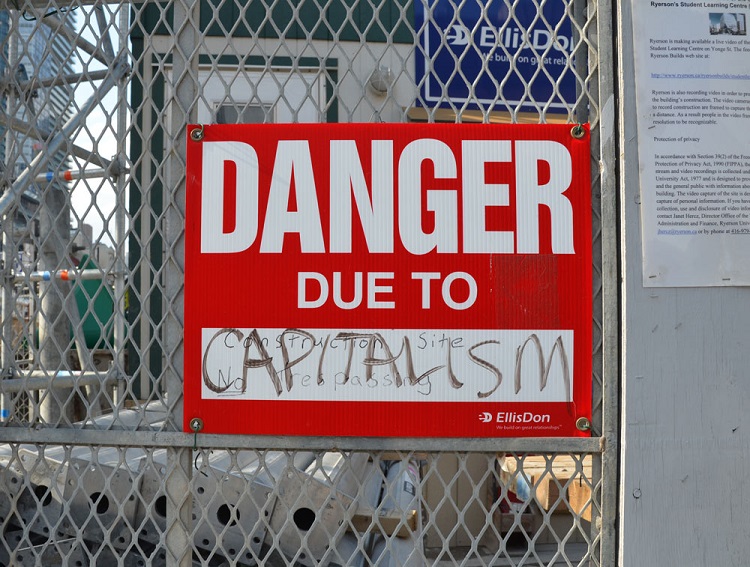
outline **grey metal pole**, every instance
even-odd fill
[[[11,218],[11,222],[2,222],[2,262],[3,270],[2,293],[2,338],[0,342],[2,365],[2,375],[0,379],[8,379],[12,374],[14,365],[13,330],[14,285],[11,274],[14,258],[13,223]],[[10,419],[13,412],[13,404],[12,397],[4,393],[0,398],[0,421],[6,421]]]
[[[45,183],[53,180],[66,181],[71,181],[81,179],[86,179],[106,177],[112,172],[102,168],[97,169],[68,170],[52,173],[50,172],[39,175],[35,178],[35,183]],[[119,173],[119,168],[115,171]]]
[[[2,291],[2,338],[0,342],[2,365],[2,378],[10,378],[13,374],[15,357],[13,341],[13,314],[15,299],[15,286],[11,276],[16,253],[16,247],[13,231],[14,224],[12,212],[9,216],[3,216],[2,247],[2,268],[3,272]],[[8,56],[6,74],[9,84],[13,84],[18,56],[18,45],[19,11],[9,9]],[[15,139],[12,131],[7,129],[5,139],[5,170],[6,180],[10,186],[15,164]],[[13,404],[12,397],[4,393],[0,398],[0,421],[5,421],[11,418],[13,411]],[[7,92],[6,105],[7,114],[15,114],[16,96],[14,89],[10,88]]]
[[[65,25],[64,19],[54,16],[46,16],[44,20],[45,25],[50,28],[53,34],[58,34],[67,38],[70,42],[73,45],[95,58],[104,65],[109,67],[114,63],[111,56],[111,45],[108,51],[106,42],[100,47],[89,42]]]
[[[165,247],[167,251],[165,281],[165,313],[163,330],[165,361],[164,367],[168,406],[171,410],[175,428],[180,429],[183,416],[183,347],[184,297],[183,293],[184,269],[184,235],[185,169],[187,125],[197,118],[199,45],[200,2],[196,0],[177,0],[174,4],[174,36],[171,93],[167,101],[170,111],[167,161],[167,177],[165,187]],[[192,472],[192,449],[169,448],[167,452],[168,468],[165,489],[168,498],[166,545],[168,551],[167,562],[168,567],[188,567],[192,565],[191,541],[192,511],[192,496],[190,492],[190,480]]]
[[[617,87],[617,78],[615,72],[614,28],[615,24],[614,11],[620,7],[609,1],[599,0],[597,10],[599,69],[599,141],[601,170],[602,290],[602,333],[603,337],[602,402],[602,436],[605,450],[601,454],[602,466],[601,550],[600,557],[602,565],[615,565],[617,560],[617,531],[619,444],[620,343],[619,339],[620,319],[619,239],[617,218],[618,214],[617,139],[615,124],[617,115],[615,91]]]
[[[106,276],[101,270],[97,269],[71,270],[64,269],[52,271],[35,271],[28,273],[16,273],[13,277],[13,281],[18,283],[27,281],[31,282],[48,281],[54,279],[65,281],[84,280],[99,280]]]
[[[20,194],[27,189],[29,182],[46,169],[52,156],[57,152],[64,149],[86,117],[101,104],[102,100],[108,91],[112,89],[130,69],[123,61],[116,61],[113,65],[110,76],[106,79],[80,109],[47,144],[45,152],[40,152],[14,182],[11,188],[0,197],[0,216],[4,216],[11,208]]]
[[[70,320],[66,313],[65,304],[71,291],[69,283],[59,280],[40,281],[39,288],[40,299],[39,326],[39,338],[40,342],[39,363],[42,369],[53,372],[67,368],[66,358],[70,342]],[[41,194],[39,213],[40,220],[39,253],[38,267],[42,270],[54,271],[59,268],[65,259],[59,252],[67,249],[67,242],[70,237],[70,208],[67,196],[60,187],[50,183]],[[69,388],[51,387],[42,396],[40,402],[40,414],[45,423],[53,425],[71,423],[74,419],[73,390]]]
[[[17,133],[39,140],[47,140],[53,138],[53,133],[38,126],[5,114],[0,114],[0,125]],[[116,165],[103,158],[98,154],[72,143],[72,135],[64,140],[68,153],[79,158],[83,161],[91,165],[96,165],[108,171]],[[40,174],[45,168],[37,167],[37,178]],[[3,215],[8,205],[3,201],[2,209]],[[49,152],[44,152],[39,156],[46,156]],[[46,173],[42,174],[46,177]]]
[[[8,393],[27,392],[34,390],[46,390],[51,384],[59,388],[69,388],[114,383],[118,378],[113,372],[103,375],[99,372],[78,372],[62,371],[56,372],[36,371],[27,374],[21,378],[7,378],[0,383],[0,390],[4,394]]]
[[[116,178],[115,239],[115,265],[114,294],[115,298],[114,321],[114,345],[115,367],[120,375],[125,375],[125,345],[126,327],[125,302],[126,244],[126,176],[124,172],[126,164],[126,141],[128,118],[127,81],[126,77],[122,77],[117,87],[117,155],[116,159],[120,172]],[[118,50],[125,54],[128,40],[128,21],[129,11],[126,4],[120,11]],[[119,404],[122,403],[124,392],[123,383],[120,382],[114,401],[115,413],[119,408]]]

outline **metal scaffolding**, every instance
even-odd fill
[[[40,380],[40,371],[26,371],[16,366],[12,323],[18,295],[32,286],[46,316],[37,321],[29,321],[32,336],[38,327],[40,348],[37,354],[41,367],[65,367],[69,328],[73,329],[75,352],[81,370],[98,377],[87,380],[87,394],[101,396],[101,385],[124,373],[124,309],[122,305],[125,293],[125,193],[128,173],[125,143],[127,122],[127,77],[130,71],[127,47],[128,14],[126,9],[110,12],[100,5],[86,8],[95,18],[98,34],[96,42],[89,41],[67,20],[69,12],[62,9],[51,13],[47,7],[26,5],[23,9],[8,9],[7,57],[1,84],[6,109],[0,115],[0,125],[5,129],[5,185],[0,200],[0,217],[4,218],[2,307],[3,319],[2,363],[4,379],[1,414],[3,419],[13,419],[13,398],[6,394],[21,384]],[[70,199],[62,194],[73,190],[72,182],[86,182],[93,179],[105,180],[113,185],[117,200],[114,216],[115,265],[102,268],[78,270],[70,261],[74,234],[80,228],[70,226]],[[82,330],[81,314],[68,281],[85,280],[104,280],[112,286],[117,303],[113,313],[114,339],[111,345],[114,369],[98,376]],[[85,61],[85,73],[42,74],[42,61],[34,61],[29,49],[19,50],[30,33],[46,33],[70,51],[57,54],[60,67],[67,70],[73,66],[61,59]],[[106,110],[116,116],[114,136],[117,146],[115,156],[103,156],[93,141],[88,149],[75,142],[79,133],[87,130],[87,122],[96,111],[101,112],[109,103],[113,107]],[[72,408],[70,387],[64,388],[56,372],[46,396],[46,422],[58,422],[64,407]],[[41,90],[50,93],[54,90],[58,108],[67,119],[58,130],[46,130],[39,115],[50,112],[50,94],[39,104]],[[24,241],[31,244],[37,257],[36,269],[20,266],[16,259],[18,248]],[[17,175],[13,175],[22,145],[32,141],[41,149]],[[30,199],[37,205],[34,213],[19,214],[28,226],[19,231],[11,228],[22,199]],[[77,94],[88,83],[92,93],[86,100],[79,100]],[[21,28],[21,18],[33,22],[32,32]],[[87,67],[97,61],[103,69],[90,71]],[[31,76],[27,75],[30,66],[21,63],[31,58]],[[63,164],[72,162],[76,169],[64,169]],[[111,35],[114,29],[119,34],[113,43]],[[105,400],[111,405],[117,400]]]

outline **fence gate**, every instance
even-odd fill
[[[617,305],[612,22],[611,2],[590,0],[176,0],[118,3],[3,0],[0,15],[2,114],[2,356],[0,454],[0,565],[596,565],[614,565],[616,477]],[[594,271],[593,412],[591,438],[473,439],[247,436],[183,433],[183,357],[184,301],[186,145],[189,124],[314,123],[324,122],[590,123]]]

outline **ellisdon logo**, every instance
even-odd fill
[[[491,48],[497,46],[502,46],[507,49],[512,50],[532,48],[538,51],[543,51],[550,48],[564,53],[572,50],[573,38],[560,34],[554,34],[550,31],[542,29],[526,30],[511,26],[498,28],[486,25],[478,27],[478,33],[475,28],[470,29],[467,25],[455,24],[444,32],[447,43],[452,46],[467,46],[472,42],[481,48]]]
[[[479,413],[479,420],[484,423],[496,422],[497,423],[515,423],[519,424],[522,423],[526,424],[531,423],[550,423],[552,417],[548,414],[539,414],[526,411],[528,412],[498,412],[496,415],[488,412]]]

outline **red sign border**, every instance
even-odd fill
[[[200,328],[212,326],[199,321],[190,306],[206,300],[194,294],[190,280],[201,272],[196,258],[199,254],[199,199],[202,171],[200,146],[203,141],[241,140],[237,133],[243,126],[229,125],[193,126],[187,130],[202,129],[203,139],[199,142],[188,137],[187,158],[185,317],[185,336],[184,431],[191,432],[190,422],[196,417],[204,422],[204,433],[300,436],[423,437],[589,437],[591,432],[579,430],[574,423],[581,417],[591,419],[593,295],[592,286],[592,240],[576,243],[576,256],[588,258],[578,278],[589,283],[580,295],[587,302],[579,308],[588,314],[586,328],[575,329],[573,399],[570,403],[462,402],[339,402],[220,400],[201,399],[200,367],[201,349]],[[590,138],[588,125],[583,125],[585,135],[579,139],[571,135],[573,125],[379,124],[315,124],[315,136],[328,131],[327,139],[367,130],[386,139],[405,129],[420,129],[420,137],[446,127],[453,136],[479,128],[496,130],[498,139],[533,139],[559,141],[569,149],[573,162],[574,181],[571,186],[589,189],[587,214],[580,213],[576,230],[591,235],[590,170]],[[269,132],[292,132],[300,138],[311,135],[311,125],[259,125]],[[529,414],[549,414],[552,420],[539,424],[524,421]],[[546,423],[561,424],[559,428],[548,427]],[[277,416],[272,420],[264,419],[270,414]],[[517,417],[508,423],[508,414]],[[498,422],[500,414],[504,416],[502,423]]]

